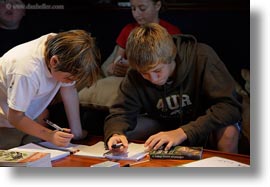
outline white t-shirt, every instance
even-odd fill
[[[46,108],[52,100],[62,85],[63,86],[70,86],[74,85],[74,81],[72,84],[67,84],[56,81],[52,76],[48,69],[44,59],[45,42],[46,42],[48,35],[55,35],[52,33],[43,36],[35,40],[16,46],[10,50],[0,58],[0,127],[14,127],[7,120],[7,115],[8,107],[18,111],[25,112],[25,115],[32,119],[37,118]]]

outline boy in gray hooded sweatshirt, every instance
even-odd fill
[[[236,125],[241,117],[240,111],[241,107],[235,96],[235,83],[225,66],[211,47],[201,43],[197,43],[195,37],[182,35],[173,39],[164,28],[155,23],[150,23],[135,29],[129,36],[126,48],[128,62],[132,68],[124,79],[120,86],[117,99],[110,110],[110,115],[106,118],[104,130],[105,136],[105,141],[109,149],[112,149],[112,145],[118,143],[124,143],[119,151],[125,151],[128,146],[128,139],[145,139],[145,147],[152,149],[157,149],[164,144],[166,150],[176,145],[183,144],[193,146],[203,146],[211,139],[216,148],[221,151],[237,153],[238,145],[239,130]],[[146,113],[147,118],[141,115]]]

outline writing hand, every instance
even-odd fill
[[[69,133],[71,131],[67,132],[64,132],[55,130],[55,131],[52,132],[51,142],[57,146],[63,147],[67,146],[70,142],[74,135]]]
[[[120,64],[116,63],[118,64],[114,64],[113,70],[113,74],[116,76],[123,77],[125,76],[129,67],[129,65],[127,64]]]
[[[124,135],[120,135],[116,134],[112,136],[109,140],[107,144],[108,147],[111,152],[112,150],[114,154],[126,152],[128,148],[128,142],[125,136]],[[122,145],[115,148],[113,148],[113,145],[118,145],[116,144],[120,144]]]

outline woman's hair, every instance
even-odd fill
[[[136,28],[132,31],[128,38],[126,49],[127,58],[129,63],[132,68],[137,70],[141,72],[145,72],[161,63],[165,64],[169,64],[175,59],[176,55],[176,47],[171,36],[167,31],[167,30],[158,24],[154,23],[149,23]]]
[[[152,0],[155,5],[157,2],[160,2],[161,4],[160,12],[165,12],[167,9],[167,2],[166,4],[165,0]]]
[[[94,38],[92,38],[90,33],[82,30],[69,30],[71,31],[62,32],[48,39],[45,45],[46,46],[45,53],[45,60],[48,65],[52,56],[56,55],[60,63],[57,63],[55,70],[70,73],[74,77],[77,82],[76,84],[79,85],[86,84],[90,86],[98,79],[100,69],[98,64],[100,60],[100,54],[95,44]]]

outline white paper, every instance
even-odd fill
[[[179,167],[249,167],[251,166],[240,162],[238,162],[230,159],[219,157],[209,157],[211,158],[206,158],[201,160],[192,162],[187,164],[180,165]]]
[[[104,158],[104,153],[105,153],[109,150],[106,150],[104,146],[104,142],[103,141],[99,141],[99,142],[91,146],[83,145],[77,145],[76,147],[79,151],[75,153],[74,154],[74,155],[81,156],[96,157],[100,158]]]

